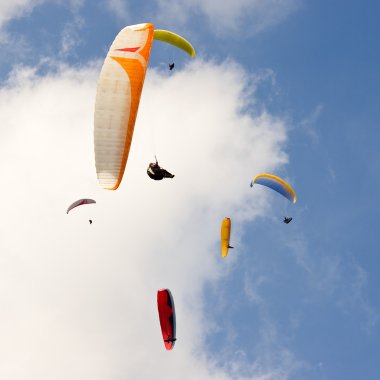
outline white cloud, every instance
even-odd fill
[[[264,275],[260,274],[256,276],[252,276],[251,272],[250,274],[246,273],[244,279],[244,289],[245,293],[250,301],[254,303],[258,304],[262,303],[263,299],[263,298],[260,294],[260,287],[267,282],[268,282],[268,280]]]
[[[301,236],[291,241],[285,243],[296,262],[308,275],[309,284],[312,290],[318,290],[332,299],[336,304],[340,308],[346,313],[353,317],[353,309],[356,314],[354,318],[360,319],[360,324],[363,330],[369,333],[377,326],[379,319],[379,313],[373,306],[367,295],[368,281],[367,272],[353,259],[344,258],[344,261],[338,254],[332,254],[329,249],[325,254],[318,252],[311,252],[307,238]]]
[[[319,141],[319,135],[316,128],[316,125],[320,118],[323,111],[324,107],[321,103],[314,108],[314,110],[307,117],[300,121],[297,127],[304,131],[306,134],[310,139],[313,144],[317,144]]]
[[[221,261],[218,240],[221,219],[226,215],[233,215],[241,222],[261,213],[266,201],[257,196],[253,204],[247,182],[252,174],[265,168],[270,171],[288,162],[282,148],[286,138],[285,124],[266,112],[254,117],[247,111],[254,95],[249,85],[250,79],[240,67],[230,62],[220,65],[199,61],[171,75],[153,70],[148,71],[125,179],[117,192],[109,192],[99,189],[95,176],[92,136],[92,123],[95,88],[98,70],[91,66],[78,71],[63,67],[45,77],[37,77],[33,69],[19,68],[13,72],[7,87],[0,90],[0,112],[3,118],[0,146],[0,186],[2,190],[0,280],[2,312],[0,316],[0,355],[2,359],[0,378],[6,380],[83,379],[150,379],[161,372],[169,379],[229,379],[231,372],[216,366],[211,353],[204,353],[207,323],[204,319],[203,287],[206,283],[218,281],[236,258]],[[178,342],[173,352],[165,352],[161,338],[156,307],[156,290],[163,287],[170,288],[174,296],[178,320]],[[286,379],[299,368],[291,354],[284,352],[274,370],[259,362],[245,368],[246,362],[235,368],[234,377],[242,379]],[[158,183],[150,180],[144,171],[155,154],[165,168],[176,174],[176,178]],[[81,196],[97,199],[97,205],[84,206],[66,215],[66,207]]]
[[[23,16],[27,13],[31,11],[34,7],[44,2],[44,0],[2,0],[0,3],[0,28],[8,21],[13,18],[18,18]]]
[[[120,19],[125,19],[129,16],[130,16],[128,7],[127,2],[126,0],[105,0],[104,3],[105,7],[114,14]],[[142,21],[140,22],[144,22],[146,21]]]
[[[370,334],[377,325],[379,321],[379,313],[372,305],[368,298],[367,291],[369,281],[367,272],[354,260],[352,260],[349,266],[352,278],[349,287],[347,296],[343,299],[339,300],[338,304],[342,307],[345,312],[352,315],[352,310],[361,310],[361,321],[360,325],[363,330],[369,334]]]
[[[64,55],[68,54],[73,49],[79,45],[83,42],[80,36],[80,31],[85,25],[85,20],[80,14],[81,7],[83,6],[83,1],[71,1],[71,11],[73,15],[72,19],[66,23],[62,31],[61,36],[61,46],[60,53]]]
[[[275,25],[285,18],[299,6],[299,0],[270,0],[266,1],[258,0],[227,0],[223,1],[207,0],[156,0],[161,11],[161,17],[167,22],[178,23],[191,22],[199,14],[204,15],[210,23],[211,29],[217,32],[223,32],[227,33],[233,31],[249,35],[254,34]]]
[[[79,36],[79,31],[84,25],[84,20],[80,15],[80,11],[86,0],[72,0],[68,1],[58,0],[10,0],[12,1],[3,0],[0,4],[0,45],[5,49],[9,50],[9,54],[16,56],[21,56],[27,54],[33,54],[32,50],[27,40],[30,36],[14,33],[10,33],[6,31],[6,24],[14,19],[25,17],[36,7],[45,3],[51,3],[69,8],[73,14],[73,18],[66,23],[61,33],[61,54],[65,55],[70,52],[73,48],[80,44],[81,40]],[[15,52],[14,46],[18,47]]]

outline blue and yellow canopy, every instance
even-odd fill
[[[296,203],[297,199],[296,193],[290,185],[282,179],[272,174],[263,173],[254,177],[250,185],[251,187],[255,184],[266,186],[279,193],[285,197],[293,203]]]

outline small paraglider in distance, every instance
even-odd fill
[[[175,65],[174,61],[173,63],[168,65],[169,67],[169,69],[170,71],[174,69]]]
[[[226,257],[228,254],[228,249],[233,248],[230,244],[231,221],[231,219],[229,218],[224,218],[221,225],[221,249],[222,257]]]
[[[91,219],[90,218],[89,223],[91,225],[93,223]]]
[[[279,177],[271,174],[263,173],[262,174],[256,175],[249,186],[252,187],[256,184],[260,185],[265,186],[275,191],[283,196],[287,199],[294,204],[297,200],[297,196],[294,190],[289,184]],[[288,224],[294,219],[291,217],[284,217],[283,223]]]
[[[171,293],[169,289],[161,289],[157,291],[157,303],[160,323],[162,335],[164,343],[166,350],[172,350],[174,346],[176,339],[176,318],[173,298]]]
[[[164,168],[160,167],[156,157],[156,162],[154,163],[150,163],[147,169],[147,173],[150,178],[154,180],[161,180],[165,178],[174,178],[175,175],[174,175],[170,173],[166,170]]]
[[[79,199],[70,205],[67,210],[67,214],[73,209],[79,206],[81,206],[87,204],[92,204],[96,203],[96,201],[92,199]]]
[[[257,184],[268,187],[284,196],[286,198],[293,203],[296,203],[297,199],[296,193],[290,185],[282,179],[272,174],[263,173],[256,176],[251,182],[250,187],[253,187],[254,184]]]

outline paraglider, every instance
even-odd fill
[[[155,30],[154,33],[154,40],[159,40],[167,43],[177,47],[177,48],[181,49],[191,56],[193,59],[195,56],[195,51],[193,47],[190,42],[185,39],[181,36],[173,32],[166,30]]]
[[[165,178],[174,178],[175,175],[174,175],[170,173],[166,170],[158,165],[158,163],[157,158],[155,163],[150,163],[147,169],[147,173],[150,178],[154,180],[161,180]]]
[[[271,174],[264,173],[256,176],[251,182],[250,187],[253,187],[254,184],[257,184],[265,186],[279,193],[293,203],[296,203],[297,197],[295,192],[289,184],[282,179],[276,176]]]
[[[159,317],[162,335],[164,343],[166,350],[172,350],[174,346],[176,339],[176,320],[174,304],[173,298],[171,293],[169,289],[160,289],[157,293],[157,301]]]
[[[224,218],[221,225],[221,247],[222,257],[226,257],[228,254],[228,249],[233,247],[229,245],[230,241],[231,223],[231,222],[230,218]]]
[[[96,201],[92,199],[78,199],[80,200],[76,201],[69,206],[67,210],[67,214],[73,209],[79,206],[87,204],[92,204],[96,203]]]
[[[170,71],[174,69],[175,63],[171,63],[173,64],[169,64],[169,69]]]
[[[263,185],[277,192],[286,198],[293,203],[296,203],[297,199],[296,193],[293,189],[289,184],[279,177],[271,174],[263,173],[254,177],[250,185],[251,187],[255,184]],[[291,217],[284,217],[283,223],[288,224],[294,219]]]
[[[182,49],[192,57],[196,54],[191,44],[182,37],[169,31],[161,30],[154,30],[154,26],[150,22],[136,25],[128,26],[121,30],[114,40],[106,57],[99,78],[96,95],[94,119],[94,137],[95,159],[98,180],[103,189],[116,190],[119,186],[123,177],[130,149],[141,95],[153,40],[160,40]]]

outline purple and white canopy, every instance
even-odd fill
[[[96,201],[92,199],[80,199],[71,204],[67,210],[67,214],[73,209],[77,207],[82,205],[96,203]]]

